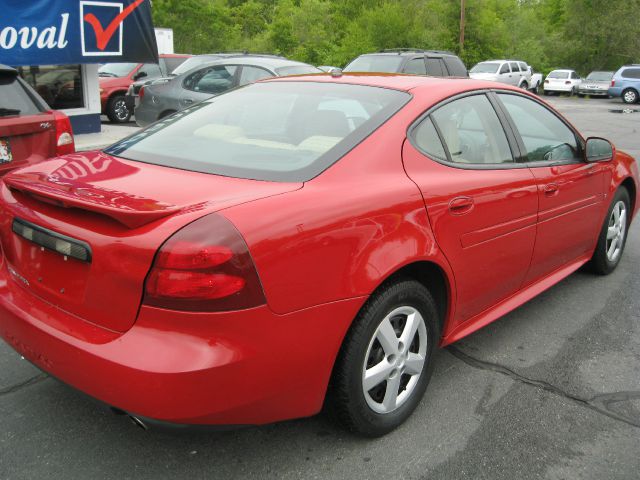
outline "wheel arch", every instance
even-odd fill
[[[620,184],[620,186],[625,188],[628,191],[631,203],[631,212],[635,212],[637,195],[637,192],[635,183],[631,177],[626,177]]]

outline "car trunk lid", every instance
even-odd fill
[[[0,117],[0,176],[12,169],[42,161],[55,155],[56,148],[55,121],[53,113],[48,110],[37,114],[20,116],[9,115]]]
[[[298,189],[303,184],[268,182],[224,177],[123,160],[98,152],[85,153],[57,158],[11,173],[5,177],[1,192],[0,237],[9,272],[15,282],[50,303],[97,325],[119,332],[126,331],[134,323],[143,293],[144,282],[156,252],[165,240],[185,225],[206,214],[234,205]],[[86,256],[76,255],[86,248]]]

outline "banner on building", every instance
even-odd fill
[[[0,18],[0,63],[15,66],[27,65],[99,63],[116,62],[139,62],[158,63],[158,56],[149,0],[3,0]]]

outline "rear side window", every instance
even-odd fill
[[[493,107],[485,95],[472,95],[448,103],[436,110],[431,116],[441,135],[447,149],[452,162],[462,164],[495,164],[510,163],[514,161],[504,130]]]
[[[449,76],[464,77],[469,76],[466,68],[460,59],[456,57],[452,56],[444,56],[443,59],[449,72]]]
[[[165,67],[167,73],[171,73],[179,66],[186,61],[188,57],[166,57],[162,59],[160,59],[164,61]]]
[[[506,63],[502,65],[499,72],[501,74],[505,74],[510,73],[509,65]]]
[[[269,78],[275,76],[270,72],[261,68],[250,66],[241,66],[242,70],[241,71],[239,85],[244,85],[255,82],[262,79]]]
[[[188,76],[183,83],[184,88],[197,92],[212,94],[218,94],[226,91],[230,89],[234,86],[234,77],[237,66],[224,66],[223,65],[204,68]]]
[[[426,70],[425,63],[423,58],[413,58],[408,61],[404,69],[404,73],[419,75],[426,75],[427,71]]]
[[[526,72],[528,69],[527,65],[523,62],[519,62],[520,69],[522,72]]]
[[[517,62],[511,62],[510,65],[512,72],[519,72],[520,70],[519,66]]]
[[[444,148],[431,119],[428,117],[420,123],[413,132],[413,136],[416,146],[429,156],[443,160],[447,160],[447,157]]]
[[[573,131],[555,115],[540,104],[530,99],[510,94],[497,94],[513,121],[525,145],[528,161],[549,161],[570,160],[579,157],[578,145]]]
[[[627,78],[640,79],[640,68],[628,68],[624,70],[623,70],[621,74],[622,77]]]
[[[26,89],[20,82],[16,75],[12,75],[0,74],[0,117],[14,115],[30,115],[40,113],[40,109]]]
[[[306,181],[316,176],[338,160],[369,135],[412,98],[408,93],[389,89],[358,85],[287,81],[279,82],[254,83],[194,105],[108,148],[107,153],[133,160],[187,170],[241,178],[276,181]]]
[[[447,76],[442,60],[438,58],[426,58],[426,69],[427,75],[441,77]]]

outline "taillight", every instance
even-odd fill
[[[71,124],[69,118],[64,113],[57,111],[53,111],[55,126],[56,148],[56,155],[62,155],[75,152],[75,147]]]
[[[141,102],[143,100],[145,92],[145,90],[144,86],[141,86],[138,93],[139,97],[139,101]]]
[[[244,240],[232,224],[225,218],[217,214],[210,214],[184,227],[167,240],[160,248],[145,282],[144,304],[167,309],[189,311],[225,311],[251,308],[266,303],[262,287],[254,264]]]
[[[611,87],[615,86],[615,80],[611,80]]]

